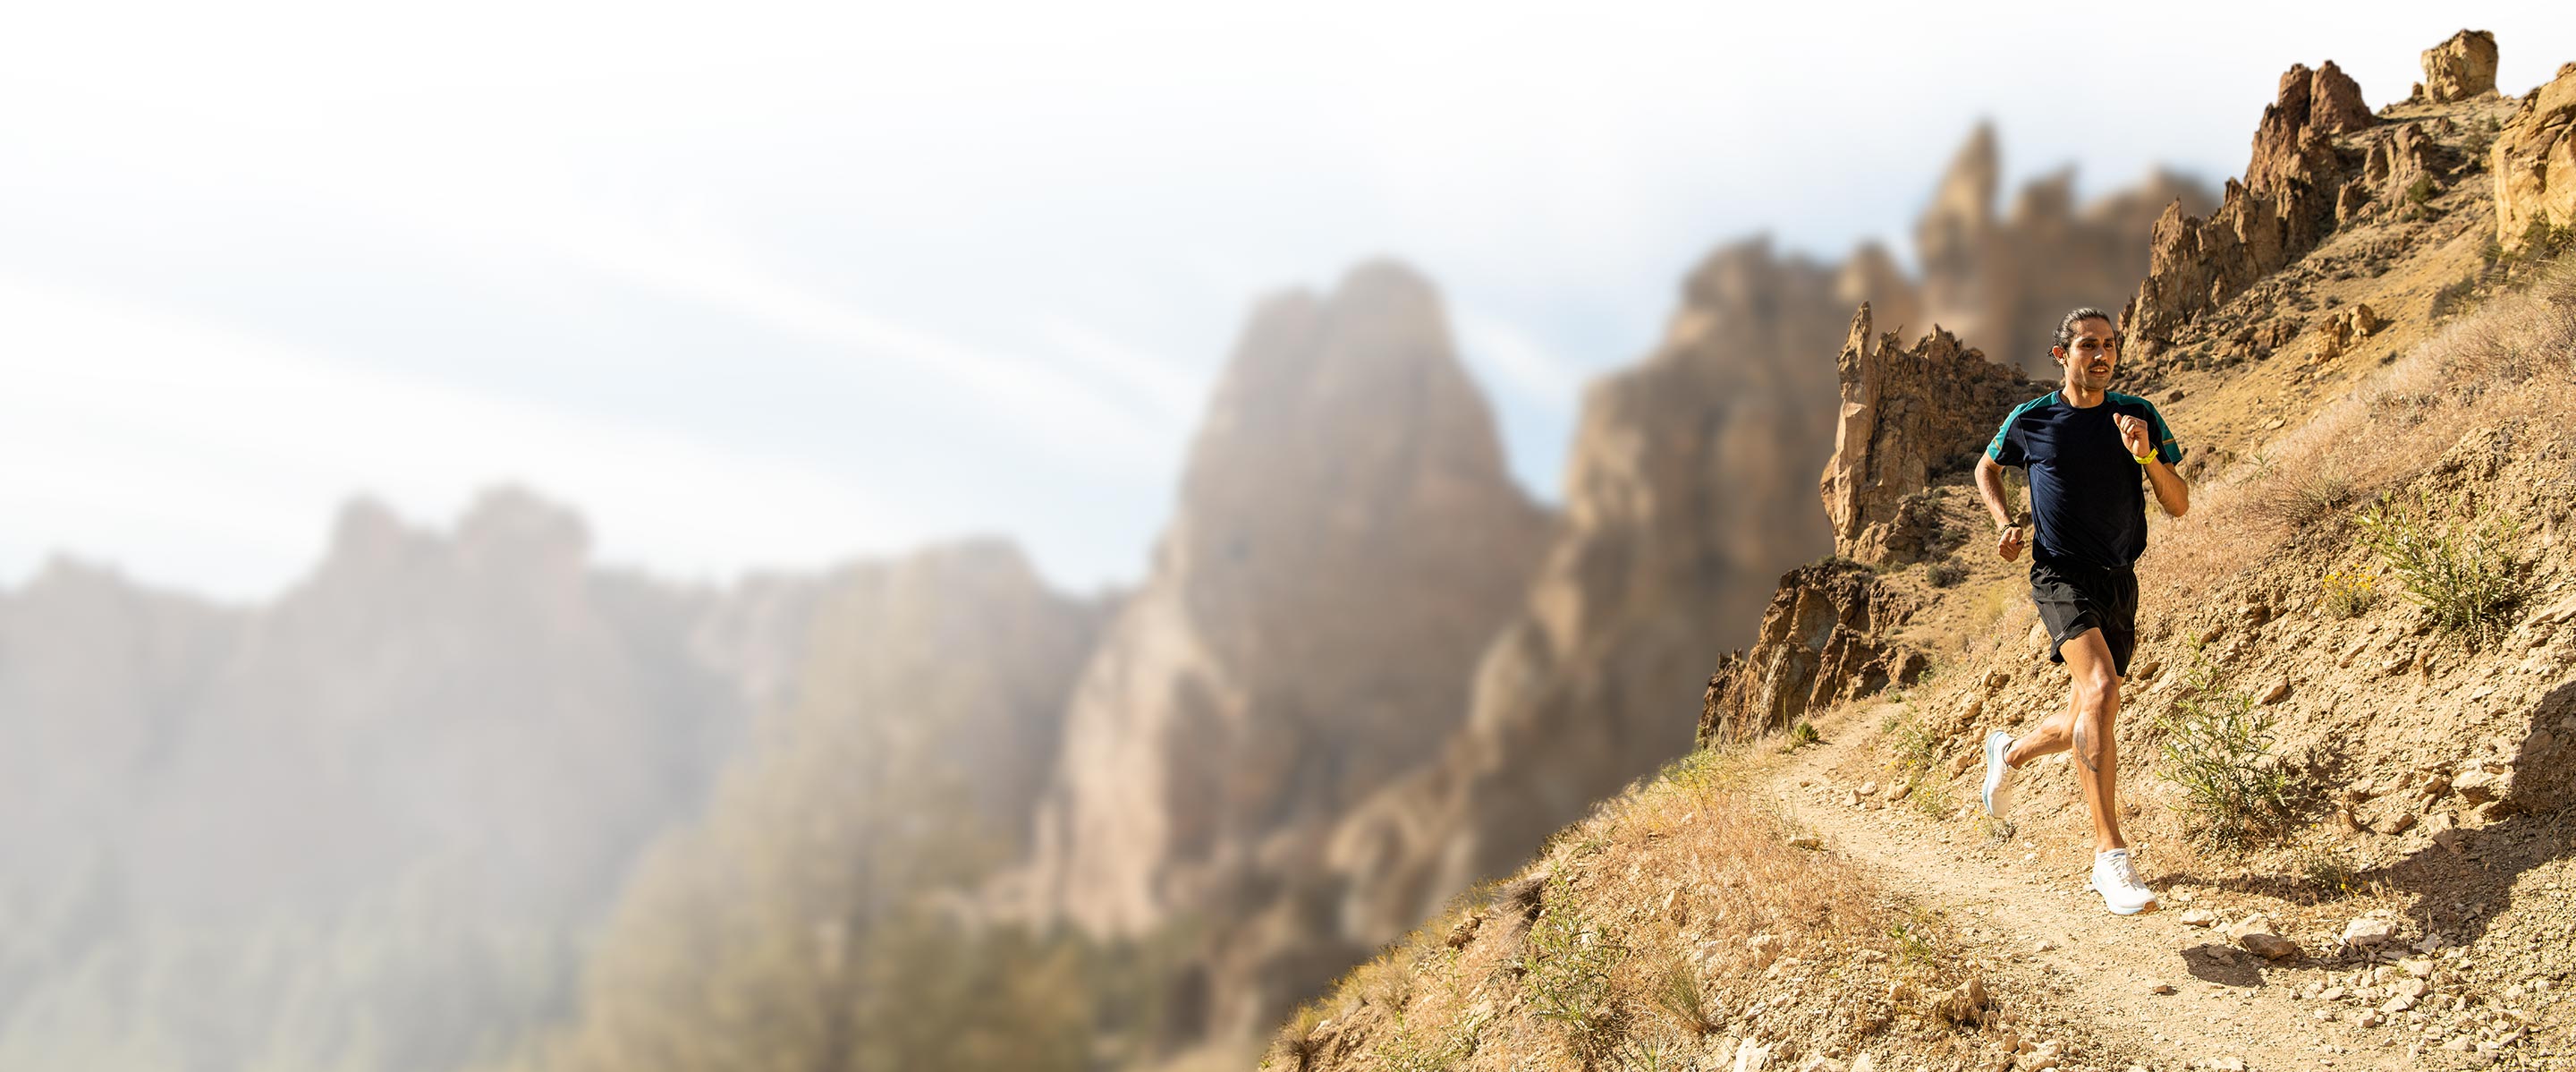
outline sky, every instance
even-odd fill
[[[2337,60],[2374,106],[2405,96],[2422,50],[2467,24],[2498,34],[2502,88],[2519,94],[2576,56],[2576,5],[2389,5],[2168,7],[1566,4],[1043,4],[253,3],[60,4],[13,12],[0,39],[0,585],[19,585],[59,554],[227,601],[266,600],[313,568],[341,503],[366,494],[420,525],[449,526],[480,488],[517,483],[583,514],[599,560],[694,582],[823,565],[970,535],[1009,535],[1065,590],[1134,583],[1165,520],[1199,409],[1252,304],[1285,288],[1326,289],[1361,259],[1395,256],[1438,283],[1462,357],[1494,403],[1513,472],[1533,496],[1553,503],[1586,380],[1638,360],[1659,337],[1685,271],[1719,244],[1765,233],[1784,250],[1831,261],[1873,238],[1898,252],[1941,167],[1980,118],[1996,123],[2012,181],[2071,166],[2088,195],[2130,183],[2159,162],[2211,180],[2241,172],[2257,117],[2289,63]]]

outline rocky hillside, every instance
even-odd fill
[[[1328,863],[1343,892],[1334,913],[1347,941],[1366,946],[1390,940],[1466,884],[1510,870],[1550,832],[1690,745],[1690,727],[1670,712],[1698,694],[1712,656],[1750,636],[1780,572],[1835,546],[1834,523],[1814,510],[1817,474],[1841,436],[1840,371],[1827,357],[1846,336],[1854,304],[1871,301],[1888,328],[1937,315],[1989,326],[2013,348],[2043,349],[2040,332],[2012,328],[2036,316],[2050,328],[2069,295],[2125,291],[2138,277],[2114,263],[2055,272],[2034,268],[2103,248],[2142,248],[2156,213],[2170,203],[2205,203],[2190,183],[2167,176],[2079,207],[2064,173],[2025,187],[2008,214],[1995,209],[2000,161],[1991,131],[1980,129],[1952,164],[1917,231],[1925,276],[1908,279],[1881,249],[1864,247],[1838,266],[1778,255],[1762,240],[1723,247],[1690,276],[1663,343],[1640,364],[1591,387],[1566,480],[1566,522],[1520,606],[1477,663],[1469,714],[1435,759],[1364,804],[1334,831]]]
[[[1926,414],[1854,413],[1823,483],[1846,555],[1784,576],[1752,648],[1722,664],[1701,708],[1699,753],[1559,833],[1512,881],[1464,898],[1282,1029],[1268,1067],[2152,1068],[2559,1067],[2576,1053],[2565,1034],[2575,880],[2565,754],[2576,733],[2576,558],[2565,539],[2576,474],[2576,271],[2552,158],[2568,148],[2576,65],[2518,100],[2493,93],[2492,39],[2467,33],[2426,52],[2427,88],[2374,114],[2335,66],[2293,67],[2261,121],[2246,175],[2210,215],[2169,208],[2127,317],[2117,390],[2150,391],[2176,427],[2196,489],[2191,514],[2151,525],[2140,650],[2126,689],[2118,753],[2130,836],[2166,911],[2115,921],[2082,886],[2091,840],[2072,780],[2054,759],[2030,769],[2014,825],[1989,824],[1975,808],[1976,742],[1990,728],[2025,730],[2066,701],[2066,672],[2048,662],[2019,565],[1998,561],[1959,459],[1961,441],[2010,404],[1963,388]],[[1873,339],[1866,309],[1841,364],[1846,401],[1902,376],[2006,384],[1955,342]]]

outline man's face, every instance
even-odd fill
[[[2053,355],[2065,369],[2067,383],[2090,391],[2105,390],[2110,382],[2117,358],[2117,339],[2114,327],[2106,319],[2090,318],[2077,323],[2074,337],[2067,346],[2053,349]]]

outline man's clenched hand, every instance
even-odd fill
[[[2124,446],[2133,457],[2151,455],[2154,446],[2147,423],[2142,419],[2124,414],[2114,414],[2114,421]]]
[[[2004,526],[1999,534],[1998,553],[2002,559],[2009,562],[2017,559],[2022,547],[2022,534],[2019,525]]]

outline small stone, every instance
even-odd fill
[[[2313,1019],[2319,1021],[2332,1021],[2337,1019],[2337,1012],[2329,1007],[2315,1010],[2312,1014]]]
[[[1863,1053],[1852,1062],[1849,1072],[1877,1072],[1877,1067],[1873,1054]]]
[[[1880,787],[1878,783],[1874,781],[1863,782],[1857,791],[1858,795],[1864,797],[1874,797],[1878,792]]]
[[[2217,1072],[2246,1072],[2246,1065],[2241,1059],[2230,1057],[2217,1057],[2208,1060],[2206,1067]]]
[[[2442,1042],[2441,1049],[2454,1052],[2464,1052],[2470,1049],[2473,1041],[2468,1035],[2456,1035]]]
[[[1790,847],[1809,850],[1821,850],[1821,841],[1817,836],[1810,834],[1798,834],[1788,838],[1787,843]]]
[[[2040,1044],[2020,1058],[2018,1067],[2029,1072],[2057,1068],[2061,1062],[2063,1048],[2061,1042],[2050,1041]]]
[[[2034,943],[2034,953],[2044,953],[2056,950],[2060,947],[2050,939],[2040,939]]]
[[[2169,392],[2166,399],[2168,403],[2178,402],[2182,400],[2186,397],[2185,393],[2182,389],[2176,388]]]
[[[2392,1015],[2407,1012],[2413,1009],[2417,1000],[2402,994],[2389,999],[2378,1008],[2381,1013]]]
[[[2374,1028],[2382,1025],[2385,1021],[2381,1014],[2375,1011],[2365,1011],[2356,1018],[2355,1025],[2362,1028]]]
[[[2430,986],[2421,979],[2408,978],[2391,984],[2391,993],[2411,999],[2422,999],[2430,993]]]
[[[2264,692],[2259,701],[2262,705],[2270,705],[2275,704],[2286,698],[2291,693],[2291,683],[2285,678],[2277,681]]]
[[[2163,995],[2169,995],[2176,992],[2175,988],[2169,983],[2162,980],[2148,980],[2145,984],[2147,991],[2152,994]]]
[[[2356,948],[2373,948],[2396,940],[2398,931],[2397,926],[2392,920],[2367,916],[2350,920],[2339,938],[2342,944]]]
[[[2399,961],[2399,966],[2408,974],[2419,979],[2429,978],[2433,970],[2433,963],[2429,957],[2416,957]]]
[[[1742,1041],[1737,1050],[1731,1067],[1733,1072],[1762,1072],[1770,1066],[1773,1052],[1771,1047],[1762,1046],[1750,1037]]]
[[[2238,923],[2227,931],[2229,938],[2247,951],[2270,960],[2278,960],[2296,955],[2299,951],[2295,944],[2281,937],[2270,921],[2258,914]]]
[[[2180,917],[2181,922],[2187,925],[2197,927],[2214,927],[2219,921],[2219,917],[2212,911],[2200,908],[2192,908],[2183,912]]]
[[[2392,835],[2402,834],[2415,825],[2416,815],[2411,812],[2399,811],[2383,817],[2371,823],[2370,828],[2373,832],[2384,835]]]

